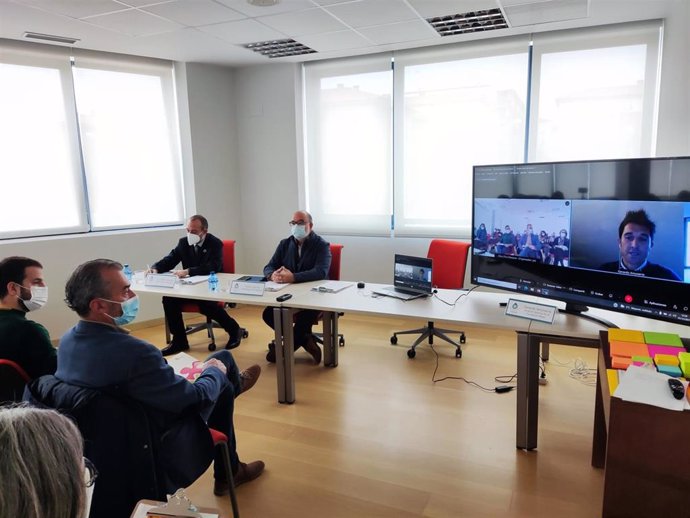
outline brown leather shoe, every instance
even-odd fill
[[[220,480],[216,479],[214,482],[214,487],[213,491],[215,496],[223,496],[229,493],[229,485],[227,481]]]
[[[261,373],[261,368],[258,364],[254,364],[249,367],[240,373],[241,385],[241,393],[245,392],[252,388],[258,379]]]
[[[240,462],[237,473],[234,474],[233,478],[235,487],[255,479],[260,476],[265,467],[264,461],[258,460],[250,463],[244,463]]]
[[[315,339],[313,335],[309,335],[306,340],[306,342],[303,347],[313,358],[316,365],[320,364],[322,356],[322,352]]]

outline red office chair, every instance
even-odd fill
[[[30,378],[23,368],[13,361],[6,359],[0,359],[0,404],[8,402],[17,402],[22,401],[23,394],[25,386],[30,380]]]
[[[339,244],[330,244],[331,258],[331,262],[328,274],[328,280],[340,280],[341,257],[342,253],[343,245]],[[323,345],[323,333],[313,333],[315,341]],[[338,334],[338,343],[341,348],[345,345],[344,334]],[[317,319],[316,323],[322,320],[324,314],[320,313]],[[343,315],[343,313],[339,313],[339,317]]]
[[[433,239],[430,244],[427,257],[432,259],[432,283],[436,288],[451,289],[462,289],[464,281],[468,252],[471,247],[471,243],[441,239]],[[410,358],[414,358],[416,354],[415,348],[427,338],[429,344],[433,345],[434,336],[438,337],[456,347],[456,358],[462,358],[461,344],[466,342],[465,333],[461,330],[458,343],[445,334],[458,331],[436,328],[433,321],[429,321],[426,327],[393,333],[390,339],[391,344],[396,345],[398,340],[396,335],[405,334],[420,334],[406,354]]]
[[[209,428],[210,433],[213,441],[214,447],[220,448],[226,474],[228,478],[229,494],[233,516],[233,518],[239,518],[239,510],[235,490],[233,478],[228,443],[228,437],[221,432],[215,429]]]
[[[235,256],[234,252],[235,244],[235,240],[223,240],[223,258],[222,273],[235,273]],[[214,351],[216,348],[215,337],[213,332],[214,324],[211,318],[206,317],[206,322],[186,327],[186,334],[188,335],[203,330],[207,330],[207,335],[211,341],[208,346],[208,351]],[[182,308],[182,313],[200,313],[198,304],[190,301],[184,304]],[[165,321],[166,344],[171,342],[171,337],[167,321]],[[240,329],[243,338],[248,338],[248,331],[245,329]],[[219,306],[223,308],[232,306],[222,302],[218,302]]]

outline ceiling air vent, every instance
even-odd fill
[[[500,9],[491,9],[458,14],[428,18],[425,20],[442,36],[449,36],[467,33],[507,28],[509,27]]]
[[[244,44],[243,47],[268,57],[269,58],[276,58],[316,53],[316,51],[292,39],[285,39],[281,40],[276,40]]]
[[[61,43],[66,44],[73,45],[81,39],[54,35],[31,32],[24,32],[23,37],[27,39],[43,41],[48,41],[54,43]]]

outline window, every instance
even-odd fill
[[[308,136],[306,140],[306,157],[307,167],[306,184],[309,209],[322,231],[339,232],[354,232],[375,235],[386,235],[390,233],[390,220],[392,209],[392,76],[390,57],[369,57],[330,64],[309,66],[305,71],[305,88],[306,92],[305,111]]]
[[[172,67],[170,62],[99,54],[50,46],[3,42],[0,63],[0,111],[3,121],[0,130],[0,163],[4,187],[17,195],[9,197],[8,213],[17,214],[17,218],[5,218],[0,224],[0,237],[19,237],[182,223],[184,211],[180,159]]]
[[[515,162],[522,159],[526,111],[528,58],[526,37],[496,45],[474,44],[443,50],[406,52],[395,57],[396,80],[395,187],[394,207],[395,235],[457,236],[459,231],[469,235],[471,227],[472,168],[474,164]]]
[[[547,33],[534,35],[534,67],[533,98],[536,102],[532,115],[531,158],[536,161],[640,157],[652,155],[657,67],[659,48],[659,22],[621,28],[603,28],[584,31],[564,31],[557,34]]]
[[[644,156],[653,154],[659,56],[660,21],[653,21],[609,27],[536,34],[531,42],[528,36],[501,38],[345,60],[304,64],[306,206],[314,213],[323,232],[389,236],[388,217],[393,216],[393,234],[403,236],[429,236],[470,237],[471,229],[472,166],[481,164]],[[392,125],[388,126],[389,104],[392,108]],[[394,59],[393,73],[386,69]],[[392,90],[385,89],[392,80]]]

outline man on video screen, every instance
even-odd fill
[[[619,260],[603,264],[600,269],[606,271],[635,274],[661,279],[680,280],[677,274],[662,265],[649,262],[648,258],[654,243],[655,223],[650,220],[644,209],[633,211],[628,211],[625,217],[619,225],[618,241],[620,256]]]

